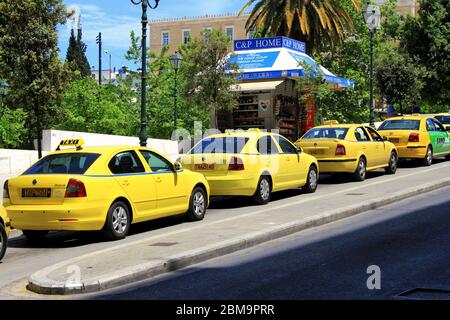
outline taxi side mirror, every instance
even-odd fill
[[[445,129],[446,131],[450,131],[450,126],[446,126]]]
[[[388,137],[384,137],[386,136],[382,137],[383,139],[383,141],[388,141]]]
[[[296,150],[298,154],[301,154],[303,151],[304,150],[300,147],[296,147]]]
[[[176,161],[173,165],[173,169],[174,171],[178,171],[182,169],[182,166],[180,162],[178,161]]]

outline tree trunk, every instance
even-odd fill
[[[34,111],[36,119],[36,132],[38,153],[38,157],[39,159],[42,158],[42,139],[41,120],[39,111],[39,107],[36,105],[35,104]]]
[[[218,127],[217,120],[217,116],[216,103],[212,103],[210,113],[211,118],[210,119],[210,128],[213,129],[217,129]]]

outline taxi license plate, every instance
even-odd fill
[[[399,143],[399,138],[389,138],[388,140],[393,143]]]
[[[320,149],[316,150],[310,150],[308,151],[310,155],[311,154],[320,155],[324,154],[324,150]]]
[[[215,166],[214,164],[209,164],[204,163],[200,164],[195,164],[195,169],[200,170],[214,170]]]
[[[49,188],[26,188],[22,189],[22,197],[25,198],[49,198],[51,195],[51,189]]]

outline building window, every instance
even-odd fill
[[[164,46],[169,45],[170,39],[169,32],[162,32],[162,45]]]
[[[234,40],[234,27],[232,26],[230,26],[225,28],[225,32],[227,36],[230,40]]]
[[[190,30],[183,30],[182,35],[183,44],[188,44],[188,43],[190,40]]]

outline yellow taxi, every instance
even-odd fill
[[[147,148],[132,146],[121,146],[83,147],[83,140],[63,140],[57,150],[38,161],[18,177],[7,180],[4,185],[4,205],[11,219],[11,227],[24,231],[24,235],[32,239],[45,236],[49,230],[102,231],[112,240],[124,238],[127,234],[131,224],[172,215],[184,214],[189,219],[195,221],[203,219],[209,202],[209,186],[203,175],[183,169],[179,163],[174,163],[159,153]],[[61,149],[62,145],[70,148]]]
[[[320,172],[333,173],[343,172],[352,173],[354,181],[361,181],[365,180],[367,171],[381,168],[385,168],[386,173],[390,174],[394,174],[397,169],[398,154],[395,145],[389,142],[384,140],[378,132],[369,126],[358,124],[340,124],[336,121],[329,121],[324,125],[315,127],[306,132],[300,139],[296,141],[295,145],[302,148],[307,153],[317,158]]]
[[[319,172],[317,160],[313,157],[304,153],[281,135],[267,132],[257,129],[246,130],[228,130],[224,133],[208,136],[200,141],[185,155],[181,159],[183,166],[197,172],[204,174],[211,188],[211,196],[250,196],[257,204],[265,204],[269,202],[272,192],[302,187],[304,191],[309,193],[316,192]]]
[[[400,159],[416,159],[420,160],[421,164],[427,166],[431,166],[434,156],[446,156],[447,159],[450,159],[450,139],[449,134],[441,123],[431,115],[427,116],[423,115],[413,115],[409,116],[400,116],[384,120],[378,129],[381,135],[396,145]]]
[[[7,249],[8,239],[8,238],[10,231],[10,221],[6,212],[6,211],[3,206],[0,205],[0,261],[1,261],[5,254]]]
[[[444,127],[446,131],[450,131],[450,113],[439,113],[441,114],[434,115],[434,118],[438,120]]]

